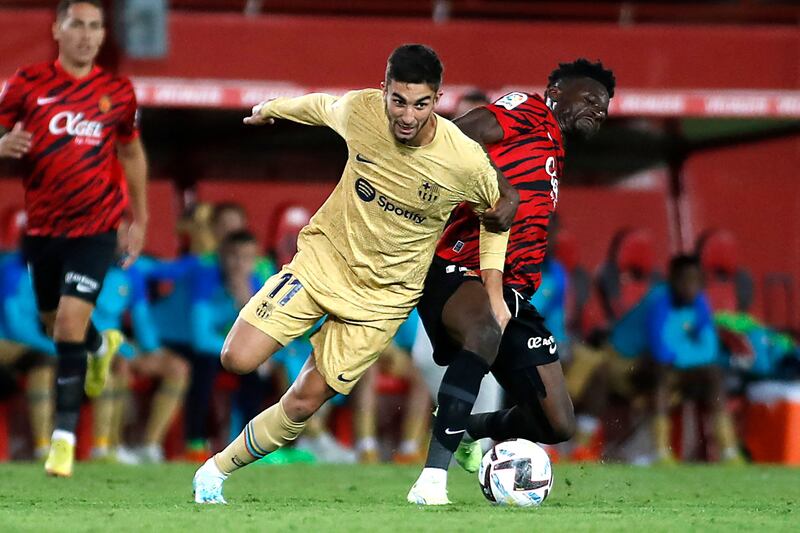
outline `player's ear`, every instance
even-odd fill
[[[60,21],[61,23],[60,18],[57,18],[53,23],[51,28],[52,34],[54,40],[58,41],[59,35]]]
[[[562,93],[561,88],[557,85],[551,85],[547,87],[545,92],[546,98],[553,102],[558,102]]]

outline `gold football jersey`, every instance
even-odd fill
[[[266,103],[261,110],[261,115],[311,125],[327,125],[343,137],[348,147],[348,160],[337,186],[298,237],[298,252],[289,267],[329,313],[343,320],[360,320],[404,316],[417,304],[439,238],[451,212],[462,202],[469,202],[479,214],[493,205],[499,196],[496,172],[482,147],[462,133],[453,123],[438,115],[434,140],[425,146],[413,147],[397,142],[390,129],[381,90],[369,89],[350,92],[339,98],[324,94],[310,94],[296,98],[279,98]],[[503,270],[508,234],[494,234],[481,230],[481,268]]]

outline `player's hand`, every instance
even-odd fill
[[[514,189],[505,195],[500,197],[495,204],[483,213],[482,221],[487,230],[494,233],[500,233],[509,230],[514,220],[519,202],[519,196]]]
[[[243,123],[247,125],[262,126],[260,125],[274,124],[275,120],[273,118],[269,118],[262,115],[261,111],[263,107],[268,101],[259,104],[253,107],[251,112],[251,116],[243,118]]]
[[[500,298],[501,299],[490,299],[490,304],[494,315],[501,329],[504,333],[506,327],[512,316],[509,308],[504,299]]]
[[[142,250],[144,244],[146,229],[144,225],[135,221],[130,224],[128,232],[126,247],[126,256],[122,266],[123,270],[129,268],[138,258]]]
[[[0,157],[20,159],[29,152],[32,146],[32,134],[24,130],[24,126],[22,122],[17,122],[14,126],[12,130],[8,132],[0,138]]]

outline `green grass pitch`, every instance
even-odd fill
[[[405,502],[405,494],[418,473],[418,468],[389,466],[252,466],[234,474],[225,485],[228,506],[199,506],[190,502],[191,483],[194,467],[186,464],[140,467],[80,463],[72,480],[45,478],[40,464],[0,464],[0,531],[115,531],[147,531],[153,533],[176,531],[291,531],[320,533],[329,531],[410,532],[555,531],[746,531],[800,531],[800,470],[772,467],[737,467],[691,466],[644,468],[616,465],[556,465],[554,492],[540,509],[516,509],[493,507],[482,498],[476,478],[454,468],[450,476],[450,498],[457,503],[446,508],[418,508]]]

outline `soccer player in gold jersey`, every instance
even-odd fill
[[[346,140],[349,154],[342,176],[331,195],[298,236],[298,253],[279,273],[272,277],[242,310],[228,336],[220,357],[227,370],[248,374],[293,339],[301,335],[327,314],[327,319],[311,339],[314,350],[296,381],[278,402],[251,420],[238,438],[204,464],[195,475],[193,484],[196,503],[225,503],[221,486],[229,474],[294,440],[321,405],[337,393],[347,394],[383,350],[419,299],[435,247],[452,210],[467,201],[482,217],[480,261],[485,290],[476,297],[487,299],[499,326],[511,316],[502,296],[502,275],[508,233],[518,199],[514,191],[494,168],[483,148],[463,134],[454,124],[432,112],[441,94],[442,65],[434,51],[422,45],[403,45],[389,56],[383,88],[352,91],[339,98],[324,94],[310,94],[297,98],[280,98],[257,105],[244,123],[263,126],[281,118],[308,125],[329,126]],[[473,351],[497,350],[477,337]]]

